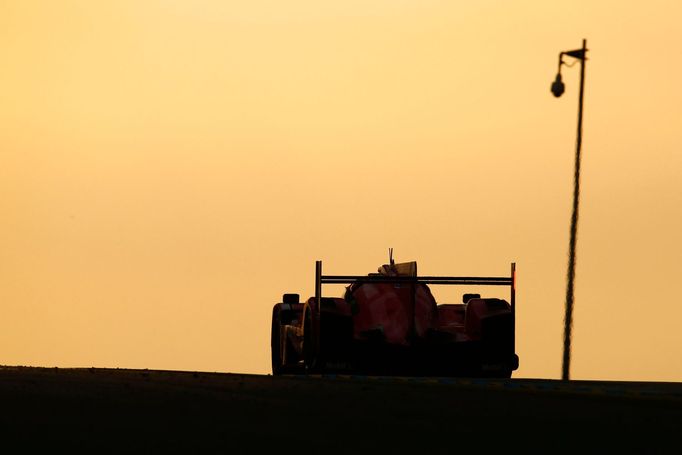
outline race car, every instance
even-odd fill
[[[302,303],[298,294],[288,293],[273,307],[271,340],[272,370],[274,375],[288,374],[335,373],[418,376],[510,377],[520,362],[515,350],[515,263],[511,264],[510,277],[472,277],[418,276],[416,262],[396,263],[391,256],[389,262],[366,276],[342,275],[322,275],[322,261],[316,261],[315,278],[315,295]],[[461,303],[437,303],[428,285],[497,286],[510,286],[510,302],[499,298],[483,298],[478,294],[465,292]],[[322,297],[322,284],[347,284],[344,297]]]

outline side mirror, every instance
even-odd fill
[[[480,294],[468,293],[467,293],[463,295],[463,303],[467,303],[472,299],[476,299],[481,297]]]
[[[282,301],[282,303],[287,304],[296,304],[300,303],[300,298],[299,294],[289,293],[291,294],[283,294]]]

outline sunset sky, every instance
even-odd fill
[[[390,246],[398,261],[418,260],[420,275],[507,275],[510,261],[518,263],[517,349],[521,362],[515,377],[560,378],[567,257],[580,65],[562,70],[567,92],[558,100],[549,93],[560,51],[578,48],[587,39],[582,195],[578,238],[572,379],[682,381],[682,18],[679,1],[438,1],[434,0],[68,1],[0,0],[0,303],[2,310],[0,365],[111,367],[269,373],[270,310],[284,292],[313,293],[315,259],[321,259],[326,273],[366,274],[387,261]],[[466,288],[435,289],[441,302],[459,302]],[[483,289],[485,295],[508,297],[506,289]]]

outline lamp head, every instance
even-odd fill
[[[560,73],[557,73],[556,78],[552,84],[551,87],[551,91],[555,97],[559,97],[563,94],[565,90],[565,86],[563,82],[562,83],[562,78]]]

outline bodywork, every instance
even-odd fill
[[[322,262],[317,260],[315,274],[315,295],[304,302],[300,302],[298,294],[287,294],[273,308],[271,345],[273,374],[324,372],[346,372],[366,374],[509,377],[518,367],[518,357],[515,352],[515,263],[511,267],[511,274],[507,277],[454,277],[418,276],[416,263],[388,264],[380,267],[378,272],[364,276],[342,275],[322,275]],[[430,289],[432,285],[501,286],[510,287],[510,302],[497,298],[481,298],[479,294],[465,294],[461,303],[437,303]],[[344,297],[322,297],[322,284],[347,284]]]

